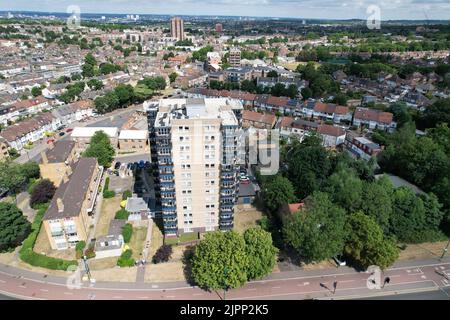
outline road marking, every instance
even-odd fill
[[[137,297],[140,299],[148,299],[148,297],[146,296],[142,297]]]
[[[40,291],[44,292],[48,292],[50,290],[44,289],[41,288]]]
[[[159,286],[157,285],[153,285],[150,287],[155,288],[159,288]]]
[[[250,288],[245,290],[249,291],[255,291],[258,289],[254,288]]]
[[[65,295],[73,295],[73,293],[71,292],[64,292]]]
[[[311,283],[307,282],[304,282],[303,285],[309,285]]]
[[[193,296],[201,296],[204,294],[200,293],[197,293],[193,294]],[[255,288],[255,290],[256,290],[256,289]]]
[[[443,270],[446,268],[444,266],[440,266],[440,269]]]
[[[274,286],[274,287],[271,288],[273,289],[280,289],[282,287],[278,286]]]
[[[0,283],[6,283],[6,281],[2,280],[0,280]]]
[[[426,276],[424,275],[421,276],[422,279],[426,279]]]
[[[116,299],[122,299],[122,297],[120,296],[114,296],[111,298]]]
[[[25,285],[21,285],[18,287],[22,288],[26,288],[26,286]]]
[[[406,270],[407,273],[411,273],[411,270],[407,269],[409,270]]]
[[[175,298],[175,296],[165,296],[168,298]]]
[[[339,283],[344,283],[353,282],[356,280],[352,279],[354,280],[341,280],[337,282]]]

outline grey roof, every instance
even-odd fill
[[[81,158],[76,165],[72,175],[70,177],[68,182],[62,184],[57,190],[51,202],[51,203],[44,216],[44,220],[48,220],[59,219],[69,217],[74,217],[79,215],[82,207],[82,205],[88,191],[89,183],[98,165],[96,158]],[[63,213],[58,211],[57,200],[59,197],[62,200],[64,207]]]
[[[144,201],[144,199],[137,197],[134,196],[127,199],[126,209],[128,212],[133,213],[149,210],[146,201]]]
[[[415,194],[425,194],[425,192],[420,189],[416,186],[405,180],[400,177],[393,175],[386,174],[386,175],[390,180],[394,187],[394,188],[407,187],[411,189]],[[384,175],[382,174],[378,175],[376,175],[375,178],[378,179]]]
[[[110,223],[108,234],[117,236],[121,234],[122,233],[122,229],[126,222],[125,220],[113,219]]]
[[[242,182],[239,186],[239,190],[238,197],[242,197],[255,196],[256,194],[256,192],[253,183],[246,184],[242,184]]]
[[[106,236],[102,236],[97,238],[95,244],[95,251],[102,251],[113,250],[122,248],[123,242],[123,237],[120,235],[108,235]],[[101,243],[104,243],[104,246],[101,246]]]
[[[75,145],[75,142],[70,140],[60,140],[55,143],[53,148],[49,150],[46,151],[46,155],[48,160],[48,163],[58,163],[65,162],[69,156],[73,149]],[[42,164],[42,160],[41,158],[41,162]]]

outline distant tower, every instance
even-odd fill
[[[222,33],[223,29],[223,25],[221,23],[217,23],[215,26],[215,31],[218,33]]]
[[[171,36],[172,38],[176,38],[178,40],[183,40],[185,39],[184,30],[184,22],[181,18],[175,17],[171,19]]]
[[[303,20],[302,23],[304,26],[306,24],[306,20]]]

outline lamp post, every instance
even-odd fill
[[[84,267],[85,265],[85,270],[89,280],[89,282],[91,282],[91,278],[90,271],[87,261],[87,257],[85,254],[83,257]]]
[[[440,258],[441,261],[444,257],[445,255],[445,254],[448,250],[448,248],[450,244],[450,238],[446,246],[443,250],[443,252]]]

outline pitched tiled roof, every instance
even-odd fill
[[[242,113],[242,119],[245,120],[273,125],[274,124],[276,120],[276,116],[271,114],[263,114],[256,112],[248,110],[244,110]]]
[[[316,102],[314,107],[314,111],[317,112],[319,112],[331,114],[335,113],[336,114],[345,114],[349,112],[349,111],[348,107],[336,105],[334,104],[329,104],[320,102]]]
[[[331,125],[323,124],[318,127],[318,131],[320,134],[332,136],[337,137],[341,136],[345,134],[345,130],[339,127],[338,127]]]
[[[8,127],[1,132],[0,136],[4,138],[9,142],[15,141],[15,140],[24,136],[29,133],[37,130],[43,126],[49,124],[54,120],[54,116],[50,113],[42,113],[42,114],[15,124]]]
[[[384,112],[379,110],[364,108],[357,108],[355,112],[355,114],[354,118],[357,119],[369,121],[373,121],[382,123],[386,124],[390,124],[392,122],[393,118],[393,114],[389,112]]]

